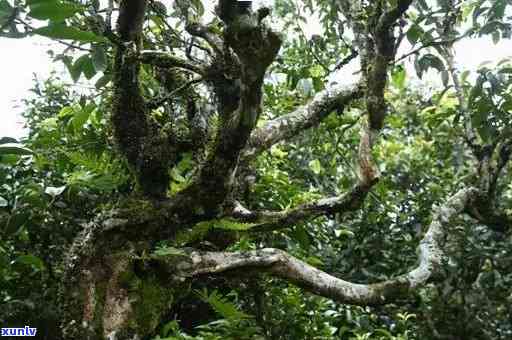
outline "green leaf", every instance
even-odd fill
[[[71,121],[75,130],[76,131],[80,130],[87,121],[92,111],[90,108],[86,107],[81,107],[77,105],[74,110],[74,113],[73,118]]]
[[[94,66],[92,58],[91,59],[88,55],[87,57],[82,65],[82,71],[87,80],[89,80],[93,78],[96,74],[97,72]]]
[[[322,170],[322,166],[319,160],[317,159],[310,161],[309,164],[310,169],[317,175],[319,175],[320,174]]]
[[[406,74],[405,68],[402,66],[398,66],[393,70],[392,75],[392,82],[395,87],[400,90],[404,89],[405,86]]]
[[[469,98],[468,103],[469,107],[473,108],[475,106],[474,104],[477,100],[477,99],[481,97],[483,93],[483,87],[484,79],[481,75],[477,80],[475,86],[471,89]]]
[[[111,174],[105,174],[103,175],[95,176],[93,180],[90,184],[90,187],[100,191],[106,192],[110,192],[114,190],[119,186],[120,178]]]
[[[489,102],[488,98],[484,97],[474,103],[474,107],[476,110],[471,117],[473,126],[476,128],[480,136],[485,142],[489,141],[492,137],[494,133],[494,128],[489,120],[489,114],[492,112],[493,108],[492,104]]]
[[[187,182],[187,179],[184,177],[183,176],[178,169],[174,168],[171,171],[171,177],[175,182],[179,183],[183,183]]]
[[[100,89],[106,86],[112,79],[113,78],[109,75],[103,75],[103,76],[99,78],[95,84],[95,87],[98,89]]]
[[[63,62],[66,66],[69,72],[71,77],[74,82],[77,82],[80,77],[82,70],[81,72],[81,68],[77,68],[73,63],[72,58],[68,56],[67,56],[62,59]]]
[[[70,71],[72,77],[75,82],[80,78],[80,76],[83,72],[83,70],[85,66],[88,62],[90,58],[89,59],[89,55],[85,54],[87,55],[83,55],[76,60],[72,66],[73,72]]]
[[[8,201],[4,198],[0,196],[0,207],[4,207],[8,206]]]
[[[319,78],[324,76],[325,72],[323,68],[319,65],[315,65],[311,67],[310,66],[309,72],[311,76],[311,77],[315,78]]]
[[[420,79],[424,72],[425,72],[430,68],[434,68],[441,72],[445,70],[445,68],[444,64],[440,58],[432,54],[427,54],[423,56],[417,61],[417,66],[415,63],[416,70],[418,73],[418,77],[419,75]]]
[[[225,297],[220,294],[215,290],[209,294],[205,288],[203,291],[196,291],[196,293],[203,301],[207,303],[219,314],[225,319],[234,320],[240,320],[249,318],[250,316],[238,310],[237,306],[231,302]]]
[[[0,26],[3,26],[9,23],[10,18],[11,19],[14,9],[8,2],[7,0],[0,0]]]
[[[66,187],[67,186],[63,186],[59,187],[46,187],[45,189],[45,193],[53,197],[54,198],[60,195],[65,191]]]
[[[171,335],[174,330],[175,332],[178,328],[179,330],[179,325],[177,321],[175,320],[173,320],[164,325],[163,329],[162,327],[161,335],[165,337]]]
[[[204,14],[205,10],[201,0],[191,0],[190,3],[195,10],[195,12],[199,15],[197,16],[201,16]]]
[[[81,55],[73,64],[70,60],[65,61],[71,76],[74,82],[77,82],[79,79],[82,72],[87,79],[91,79],[96,73],[96,71],[91,58],[88,54]]]
[[[422,36],[423,32],[423,31],[420,26],[416,25],[412,25],[410,29],[409,29],[406,34],[407,36],[408,41],[409,39],[410,44],[414,46],[418,41],[421,36]]]
[[[54,1],[48,0],[50,1],[43,1],[32,3],[30,6],[30,11],[28,14],[30,17],[41,20],[62,21],[75,15],[83,10],[83,7],[76,4],[66,2]]]
[[[65,106],[67,107],[63,107],[59,112],[58,117],[60,118],[64,118],[68,116],[72,116],[73,114],[73,107],[71,106]]]
[[[0,144],[13,143],[18,143],[18,140],[14,138],[10,137],[4,137],[0,138]]]
[[[310,236],[302,225],[297,225],[299,226],[296,226],[291,234],[292,238],[295,240],[300,244],[301,248],[308,249],[310,248],[311,242]]]
[[[336,229],[335,231],[334,229],[335,236],[339,238],[339,237],[344,236],[351,237],[355,237],[355,233],[350,230],[346,229]]]
[[[7,143],[5,144],[0,144],[0,155],[6,154],[25,155],[30,155],[34,153],[29,149],[17,143]]]
[[[390,339],[395,339],[395,337],[388,331],[384,329],[380,328],[376,330],[375,333],[376,334],[382,335],[388,337]]]
[[[492,14],[491,13],[491,18],[500,19],[504,17],[507,4],[507,1],[505,0],[497,0],[494,5],[491,9],[490,11]]]
[[[480,31],[480,35],[489,34],[493,33],[499,30],[505,30],[507,29],[507,25],[499,21],[491,21],[482,27]]]
[[[20,263],[31,266],[35,269],[39,271],[40,271],[44,270],[45,266],[43,261],[38,257],[33,255],[24,255],[17,257],[15,261],[18,263]]]
[[[418,0],[417,3],[421,9],[425,10],[429,10],[430,7],[429,6],[425,0]]]
[[[51,24],[51,25],[39,28],[32,31],[35,34],[41,35],[53,39],[72,40],[86,43],[97,42],[103,42],[106,40],[102,37],[98,36],[91,32],[81,30],[73,27],[67,26],[64,24]]]
[[[95,45],[94,47],[93,45],[92,56],[92,63],[96,72],[104,72],[107,68],[108,64],[108,60],[105,49],[102,45]]]
[[[17,232],[29,219],[30,215],[27,213],[16,213],[13,215],[11,215],[8,221],[6,226],[5,231],[8,234],[12,234]]]
[[[281,159],[286,157],[289,154],[278,147],[279,146],[273,145],[270,150],[271,155],[274,157],[281,158]]]

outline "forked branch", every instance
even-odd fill
[[[446,203],[435,211],[432,221],[419,246],[419,263],[417,267],[405,274],[383,282],[372,284],[361,284],[353,283],[340,279],[311,266],[281,250],[275,249],[264,249],[246,252],[219,252],[185,251],[178,262],[162,259],[164,263],[172,263],[173,269],[177,269],[177,277],[191,277],[203,274],[218,274],[230,271],[243,271],[249,269],[260,269],[272,275],[289,281],[305,288],[319,295],[330,298],[339,302],[365,306],[389,303],[396,299],[407,297],[410,292],[425,284],[432,278],[442,274],[445,260],[442,242],[447,234],[451,219],[460,215],[477,194],[477,190],[473,188],[467,188],[461,190],[450,198]]]

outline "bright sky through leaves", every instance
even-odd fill
[[[19,105],[21,99],[30,95],[29,90],[33,85],[34,74],[43,79],[49,75],[52,70],[62,70],[63,64],[54,64],[46,52],[56,44],[47,39],[42,38],[14,39],[0,38],[0,47],[2,51],[0,55],[0,70],[3,78],[0,84],[0,109],[2,116],[2,124],[0,124],[0,137],[4,136],[19,137],[23,136],[23,121],[19,114],[22,109]],[[512,51],[509,40],[501,40],[498,44],[494,44],[489,37],[475,39],[464,39],[456,45],[457,61],[461,69],[474,70],[482,63],[486,61],[498,62],[504,58],[512,56]],[[344,80],[348,82],[357,76],[351,75],[358,70],[358,63],[354,61],[342,70]],[[308,27],[304,27],[306,34],[320,33],[319,24],[313,20]],[[206,13],[213,10],[213,2],[206,2]],[[270,1],[260,0],[255,2],[255,7],[262,4],[269,5]],[[411,64],[409,75],[413,75],[413,68]]]

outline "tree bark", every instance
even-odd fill
[[[217,12],[224,23],[223,34],[218,34],[198,24],[187,25],[187,30],[208,43],[216,54],[211,63],[199,63],[187,61],[167,52],[141,51],[140,42],[147,0],[121,0],[118,24],[118,34],[121,42],[116,53],[112,121],[116,143],[136,175],[143,197],[127,199],[115,210],[101,214],[78,235],[67,257],[61,295],[63,318],[62,328],[65,339],[141,339],[151,335],[174,302],[187,292],[185,288],[187,281],[205,274],[210,275],[252,269],[290,281],[320,295],[345,303],[361,305],[382,304],[401,298],[443,272],[444,259],[442,242],[452,219],[473,207],[480,191],[473,188],[462,189],[434,212],[432,221],[419,247],[420,255],[418,267],[392,280],[371,284],[350,283],[319,270],[277,249],[264,249],[247,252],[208,252],[191,249],[176,249],[169,247],[155,251],[155,242],[175,239],[179,233],[193,232],[194,228],[226,220],[251,224],[251,229],[261,231],[292,226],[306,219],[359,209],[380,175],[372,155],[373,146],[383,125],[387,107],[384,97],[389,63],[393,60],[395,48],[394,26],[413,1],[400,0],[394,8],[376,13],[376,28],[356,24],[357,17],[351,18],[362,62],[364,78],[360,85],[328,89],[316,95],[311,102],[286,115],[256,127],[261,114],[262,88],[265,73],[278,54],[282,39],[262,22],[269,10],[252,11],[240,8],[236,0],[220,0]],[[367,113],[361,124],[361,137],[358,156],[360,175],[352,190],[341,196],[321,199],[284,211],[249,211],[236,202],[233,191],[239,166],[275,144],[299,134],[302,130],[316,126],[332,111],[342,112],[351,102],[364,97]],[[148,104],[141,93],[138,74],[142,63],[164,68],[185,70],[199,74],[217,98],[219,123],[215,132],[215,137],[189,186],[168,198],[169,172],[181,152],[176,139],[152,120]],[[353,4],[343,1],[345,7],[352,8]]]

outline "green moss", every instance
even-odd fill
[[[106,297],[107,282],[100,282],[96,284],[95,291],[95,297],[94,320],[94,325],[93,329],[99,332],[103,329],[103,323],[104,305]]]
[[[138,223],[147,223],[147,221],[156,221],[159,215],[165,216],[165,212],[162,212],[157,208],[148,200],[138,197],[132,197],[122,202],[119,208],[122,212],[123,219],[129,220],[131,225]]]
[[[176,236],[175,241],[176,245],[181,246],[186,245],[192,242],[198,241],[204,239],[208,233],[211,229],[211,225],[208,223],[198,223],[190,229],[184,230],[179,232]]]
[[[168,287],[167,282],[164,282],[156,276],[140,277],[134,271],[134,266],[128,266],[124,271],[119,274],[118,280],[120,288],[126,289],[128,292],[133,315],[129,319],[129,323],[123,328],[125,333],[131,336],[135,334],[152,334],[159,324],[163,313],[167,312],[174,300],[173,295],[173,290]],[[97,298],[104,302],[105,286],[102,290],[97,292]],[[97,306],[98,314],[101,320],[102,311],[101,306]]]
[[[196,224],[190,229],[183,230],[178,233],[175,238],[175,244],[178,246],[183,246],[194,242],[203,240],[213,233],[217,233],[222,231],[233,232],[240,232],[247,231],[260,224],[241,222],[225,218],[226,219],[216,219],[200,222]]]
[[[172,289],[167,288],[155,278],[142,279],[136,292],[134,294],[137,302],[133,302],[135,327],[138,329],[140,334],[149,334],[153,332],[160,322],[162,313],[166,312],[173,302],[173,294]]]
[[[120,274],[119,279],[120,286],[129,291],[133,291],[138,289],[140,287],[141,281],[135,274],[132,270],[128,270]]]

